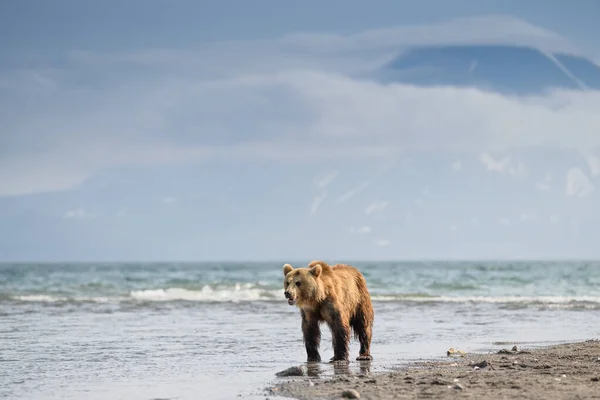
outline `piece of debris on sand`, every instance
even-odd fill
[[[447,352],[447,356],[456,356],[465,357],[466,355],[466,353],[465,352],[461,350],[457,350],[453,348],[450,348]]]

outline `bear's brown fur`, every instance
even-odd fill
[[[355,268],[349,265],[339,264],[331,266],[321,260],[316,260],[309,263],[307,268],[299,268],[295,269],[289,264],[283,265],[284,281],[284,293],[290,305],[296,305],[300,309],[302,320],[302,329],[308,361],[321,361],[319,349],[321,335],[320,328],[320,323],[325,321],[331,329],[334,355],[331,361],[347,361],[349,354],[350,329],[354,330],[354,334],[360,343],[360,351],[357,360],[371,360],[370,347],[374,317],[374,312],[364,276]]]

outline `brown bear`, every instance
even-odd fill
[[[330,361],[348,361],[350,336],[350,329],[354,330],[354,334],[360,343],[360,351],[357,360],[372,360],[370,353],[370,346],[374,316],[374,312],[364,276],[355,268],[349,265],[339,264],[331,266],[322,261],[316,260],[309,263],[307,268],[295,268],[288,264],[283,265],[284,281],[284,293],[289,305],[295,305],[300,309],[304,342],[307,354],[307,361],[321,362],[319,348],[321,335],[320,323],[325,321],[331,329],[334,355]]]

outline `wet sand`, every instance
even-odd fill
[[[352,395],[348,391],[357,391],[361,399],[453,399],[457,398],[524,399],[600,399],[600,340],[589,341],[534,348],[507,348],[491,354],[480,354],[450,355],[440,360],[416,362],[397,368],[392,372],[370,373],[368,363],[362,364],[359,373],[349,373],[321,379],[314,369],[319,367],[306,365],[286,372],[289,377],[277,377],[274,386],[266,388],[266,397],[283,397],[299,399],[340,399]]]

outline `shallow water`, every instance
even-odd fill
[[[200,396],[211,399],[264,398],[262,389],[276,379],[275,373],[305,361],[298,309],[287,305],[281,290],[281,263],[262,264],[220,264],[0,265],[0,380],[0,397],[29,399],[150,399],[163,398],[192,399]],[[361,368],[379,371],[419,358],[444,357],[447,349],[453,347],[468,351],[484,351],[510,346],[499,342],[535,345],[572,340],[582,340],[599,336],[600,298],[595,291],[600,280],[600,264],[588,263],[361,263],[355,263],[364,271],[373,295],[376,318],[373,335],[372,353],[376,360],[369,364],[351,362],[347,372],[322,362],[317,372],[322,375],[361,372]],[[323,361],[332,356],[329,331],[324,325],[321,352]],[[358,353],[358,342],[351,343],[352,360]]]

